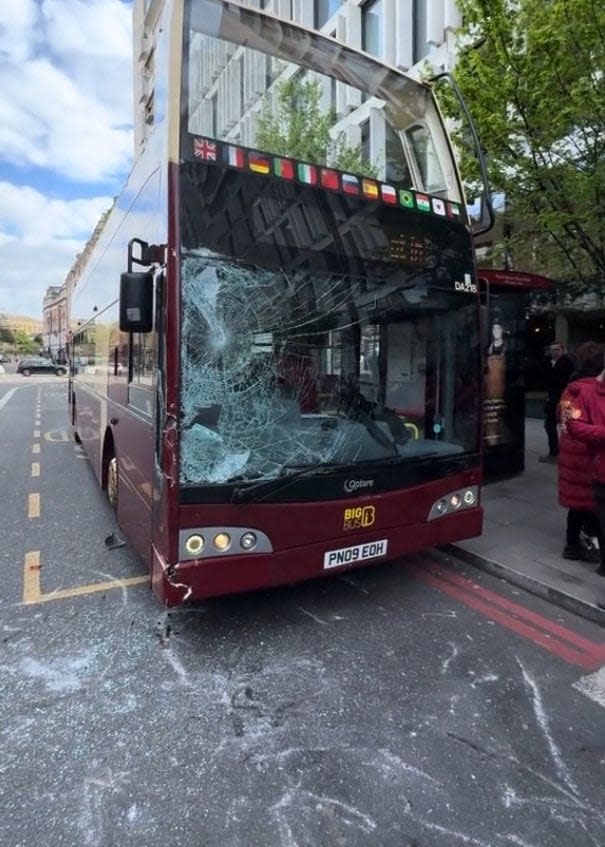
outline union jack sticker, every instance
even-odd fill
[[[217,161],[217,147],[216,143],[207,139],[194,138],[193,147],[193,152],[195,156],[206,161]]]

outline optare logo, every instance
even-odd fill
[[[344,486],[344,491],[347,493],[353,493],[360,490],[360,489],[371,488],[375,485],[373,480],[362,480],[350,479],[345,481]]]

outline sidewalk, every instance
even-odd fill
[[[605,600],[605,578],[595,574],[596,564],[564,560],[561,555],[565,540],[566,510],[557,504],[557,467],[553,464],[538,463],[538,457],[546,452],[547,444],[542,421],[528,418],[526,424],[525,472],[516,478],[484,486],[482,497],[485,512],[484,531],[482,537],[459,543],[449,549],[457,557],[580,615],[605,625],[605,612],[595,605]]]

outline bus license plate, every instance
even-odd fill
[[[365,544],[344,548],[327,552],[324,555],[323,569],[328,569],[358,562],[377,558],[385,556],[387,552],[388,543],[387,539],[377,541],[369,542]]]

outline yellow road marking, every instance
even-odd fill
[[[34,477],[39,477],[40,475],[40,464],[37,462],[33,462],[31,468],[31,476]]]
[[[30,493],[28,503],[28,517],[31,519],[40,517],[40,497],[39,493]]]
[[[40,594],[35,602],[47,602],[79,596],[83,596],[119,588],[123,589],[128,587],[150,582],[148,575],[115,580],[71,588],[58,590],[45,594]]]
[[[40,430],[34,430],[33,437],[36,438],[40,438]]]
[[[35,454],[39,454],[40,452],[40,444],[36,443],[32,445],[32,453]]]
[[[24,563],[23,586],[23,602],[27,604],[39,602],[41,597],[40,584],[40,551],[32,551],[26,553]]]

